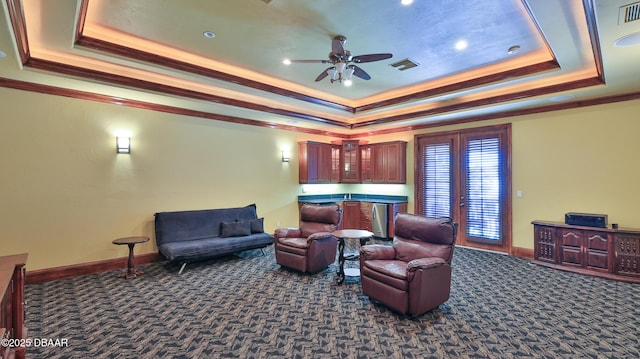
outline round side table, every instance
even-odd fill
[[[120,278],[130,279],[131,278],[135,278],[136,276],[145,273],[141,270],[135,268],[134,249],[135,244],[144,243],[149,241],[149,237],[137,236],[132,237],[125,237],[116,239],[112,241],[113,244],[118,245],[128,245],[129,251],[127,271],[117,276]]]
[[[360,270],[356,268],[349,268],[345,269],[344,266],[345,260],[355,261],[359,259],[359,254],[355,254],[347,256],[344,255],[345,239],[359,239],[360,243],[362,247],[368,240],[374,236],[374,233],[366,230],[350,229],[332,231],[332,235],[338,238],[339,266],[339,270],[337,274],[337,283],[342,284],[345,280],[345,276],[356,277],[360,276]]]

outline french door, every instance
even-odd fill
[[[431,217],[449,216],[459,223],[457,243],[461,245],[505,252],[509,252],[511,248],[510,143],[510,124],[504,125],[416,136],[416,213]]]

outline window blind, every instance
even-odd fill
[[[500,142],[498,137],[488,138],[469,140],[466,145],[467,168],[465,192],[466,196],[465,203],[467,215],[467,235],[492,240],[499,240],[501,232],[501,210],[500,191],[501,187],[500,164]]]
[[[451,216],[451,196],[452,190],[451,157],[451,143],[442,143],[440,144],[432,144],[424,146],[423,157],[423,194],[424,192],[423,203],[424,215],[428,217],[444,217]]]

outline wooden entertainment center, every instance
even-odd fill
[[[616,228],[605,228],[569,225],[557,222],[539,221],[533,221],[534,229],[534,258],[533,263],[553,268],[628,282],[640,283],[640,229]]]
[[[24,299],[25,267],[28,255],[26,253],[16,255],[4,256],[0,257],[0,292],[2,293],[0,297],[0,336],[3,340],[3,344],[0,348],[0,358],[12,358],[21,359],[25,358],[25,340],[27,337],[27,331],[24,325],[25,316]]]

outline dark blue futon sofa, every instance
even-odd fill
[[[263,218],[258,218],[255,203],[244,207],[166,212],[159,212],[155,214],[155,230],[156,240],[159,252],[170,261],[182,263],[179,273],[182,273],[186,263],[210,258],[227,255],[246,250],[263,248],[274,243],[273,236],[263,232]]]

